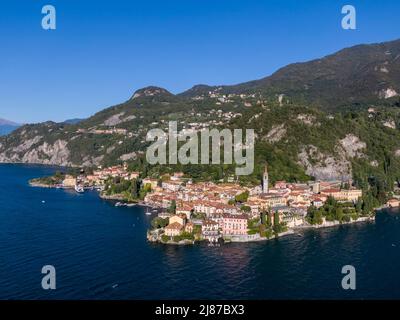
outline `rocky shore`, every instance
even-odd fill
[[[121,194],[107,195],[100,193],[99,194],[100,198],[104,199],[105,200],[109,200],[124,201],[125,199],[126,198],[122,195]]]
[[[293,230],[315,229],[328,228],[343,225],[347,225],[364,222],[371,222],[375,221],[375,215],[360,217],[356,220],[348,221],[350,222],[330,221],[324,221],[322,224],[318,225],[312,225],[308,223],[305,224],[300,226],[295,227]]]

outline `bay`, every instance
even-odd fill
[[[148,243],[145,238],[152,216],[146,216],[141,207],[114,207],[112,202],[101,200],[95,191],[82,194],[67,190],[34,188],[28,185],[28,179],[52,174],[58,168],[41,166],[1,164],[0,169],[0,299],[343,299],[383,299],[400,298],[400,225],[399,212],[386,210],[378,213],[375,223],[363,223],[318,230],[307,230],[301,233],[266,242],[241,244],[227,244],[220,247],[210,247],[206,245],[184,246],[167,246]],[[357,290],[344,291],[341,286],[341,270],[344,265],[354,265],[357,273]],[[42,290],[41,285],[41,268],[45,265],[52,265],[56,268],[57,290]]]

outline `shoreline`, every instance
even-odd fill
[[[356,220],[348,221],[350,222],[330,221],[326,221],[320,225],[312,225],[308,224],[291,228],[286,231],[280,233],[269,238],[259,236],[252,239],[242,240],[236,239],[232,239],[221,237],[224,243],[224,244],[231,243],[250,243],[267,241],[284,237],[290,235],[298,234],[299,231],[311,229],[323,229],[336,227],[341,226],[346,226],[366,222],[375,222],[375,217],[378,209],[374,210],[374,215],[368,216],[360,217]],[[151,230],[148,230],[146,237],[149,242],[154,243],[159,243],[165,245],[192,245],[204,242],[208,241],[204,239],[198,240],[182,240],[179,242],[175,242],[171,241],[165,242],[159,239],[155,239],[151,237]]]
[[[269,238],[258,236],[242,239],[229,236],[221,237],[221,238],[225,244],[230,243],[246,243],[267,241],[295,234],[299,231],[310,229],[319,229],[330,228],[345,225],[349,225],[364,222],[374,222],[376,213],[385,209],[389,209],[387,205],[383,205],[374,209],[374,214],[369,216],[360,217],[356,220],[352,220],[348,222],[332,221],[325,221],[320,225],[312,225],[307,222],[300,226],[296,226],[276,235],[274,235]],[[114,205],[118,207],[123,206],[130,207],[139,206],[144,208],[148,208],[152,211],[157,211],[158,214],[163,209],[147,203],[142,200],[134,201],[128,201],[122,194],[108,195],[103,195],[100,191],[98,194],[99,198],[108,201],[119,201]],[[192,240],[184,239],[178,242],[175,242],[171,240],[165,242],[161,240],[160,236],[155,237],[150,233],[155,230],[149,229],[146,235],[147,241],[153,243],[159,243],[165,245],[193,245],[199,242],[207,242],[207,240],[203,239]],[[49,185],[33,181],[29,181],[29,185],[32,187],[66,189],[74,189],[71,187],[66,187],[58,185]]]
[[[42,188],[56,188],[55,186],[43,184],[41,183],[28,182],[29,186],[33,187]]]
[[[374,209],[375,213],[373,216],[368,216],[360,217],[356,220],[354,220],[347,222],[341,222],[336,220],[334,221],[325,221],[323,224],[319,225],[311,225],[311,224],[300,226],[293,228],[293,230],[317,229],[321,229],[328,228],[345,225],[350,225],[358,223],[367,222],[374,222],[375,220],[376,211]]]

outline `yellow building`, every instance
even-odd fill
[[[165,227],[164,232],[165,230],[165,235],[170,236],[170,237],[177,236],[181,234],[183,229],[183,225],[180,224],[176,222],[172,223]]]
[[[177,223],[183,226],[185,225],[186,220],[186,216],[184,215],[175,215],[169,218],[169,224]]]
[[[336,199],[334,200],[341,201],[357,202],[360,197],[361,199],[362,195],[362,190],[356,189],[345,190],[335,189],[327,189],[322,191],[321,190],[321,195],[334,197],[332,198]]]
[[[283,197],[279,195],[269,195],[267,196],[262,198],[262,205],[264,209],[272,208],[275,207],[286,206],[287,204],[287,198]]]
[[[147,184],[151,185],[151,189],[154,190],[157,188],[158,184],[158,180],[156,179],[154,179],[146,178],[142,180],[143,185],[146,186]]]

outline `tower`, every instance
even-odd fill
[[[269,189],[268,186],[269,182],[268,171],[267,165],[265,165],[263,176],[262,186],[263,192],[264,193],[268,193]]]

